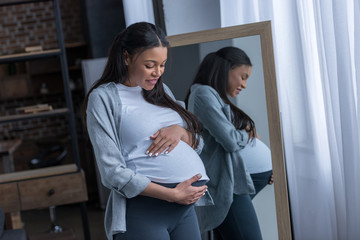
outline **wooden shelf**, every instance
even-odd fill
[[[13,5],[19,4],[34,3],[38,2],[51,1],[49,0],[1,0],[0,5],[0,6]]]
[[[48,69],[36,72],[30,72],[30,69],[29,71],[29,75],[34,76],[44,75],[55,74],[61,74],[61,68],[57,69],[49,67]],[[81,66],[79,65],[74,65],[72,66],[68,66],[68,71],[77,71],[81,70]],[[35,69],[34,71],[36,71]]]
[[[67,49],[70,48],[84,47],[87,46],[86,42],[75,42],[71,43],[66,43],[65,46]]]
[[[60,49],[50,49],[52,50],[47,50],[36,52],[26,53],[22,53],[6,55],[0,56],[0,63],[6,63],[13,62],[30,60],[35,59],[44,58],[48,57],[59,56],[61,53]]]
[[[58,108],[60,109],[55,109],[51,111],[41,112],[40,112],[33,114],[21,114],[11,115],[0,117],[0,123],[4,123],[7,122],[24,120],[34,118],[47,117],[61,115],[65,115],[70,113],[70,112],[68,108]]]
[[[21,139],[14,139],[12,140],[0,141],[0,155],[10,155],[21,145],[22,141]]]
[[[22,53],[0,56],[0,64],[22,62],[39,59],[54,60],[55,57],[60,58],[59,64],[63,86],[64,95],[67,108],[60,108],[49,111],[27,114],[16,114],[0,116],[0,123],[11,122],[31,119],[36,118],[47,118],[57,116],[66,116],[69,127],[69,133],[72,145],[72,157],[76,163],[68,166],[59,166],[51,168],[47,168],[8,173],[0,175],[0,206],[9,205],[7,212],[12,216],[7,222],[7,226],[11,226],[15,228],[21,228],[21,216],[19,211],[73,203],[81,203],[81,211],[84,233],[84,239],[90,239],[90,234],[85,203],[88,200],[84,173],[80,167],[80,157],[77,139],[75,113],[71,111],[72,107],[71,91],[69,87],[70,80],[68,70],[68,65],[72,66],[77,64],[68,62],[63,33],[60,4],[60,0],[0,0],[0,6],[8,6],[16,4],[23,4],[47,1],[52,2],[54,13],[54,19],[58,44],[58,49],[52,49],[43,51]],[[73,48],[84,45],[82,43],[75,43],[67,47]],[[50,174],[47,178],[43,176]],[[46,65],[41,66],[46,69]],[[35,80],[44,80],[39,78]]]
[[[79,171],[79,168],[75,165],[77,164],[66,164],[64,165],[56,166],[37,169],[26,170],[3,174],[0,174],[0,184],[5,183],[7,183],[17,181],[22,181],[30,179],[34,179],[39,178],[51,176],[60,175],[77,172]]]

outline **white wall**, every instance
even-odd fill
[[[152,1],[146,0],[123,0],[124,13],[125,17],[126,26],[128,26],[134,23],[144,21],[149,22],[155,24],[154,13]]]
[[[221,27],[220,12],[220,4],[218,0],[163,0],[165,23],[166,27],[167,35],[172,35],[216,28]]]

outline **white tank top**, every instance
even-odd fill
[[[201,180],[209,180],[202,161],[198,154],[186,143],[182,141],[168,154],[162,153],[156,157],[150,157],[144,153],[153,141],[149,137],[162,128],[177,124],[183,127],[187,125],[177,112],[171,109],[154,105],[147,102],[143,97],[141,87],[128,87],[122,84],[117,84],[122,104],[122,112],[120,128],[120,138],[122,151],[126,161],[127,167],[138,173],[145,175],[152,181],[160,183],[178,183],[188,179],[201,172],[202,176]]]

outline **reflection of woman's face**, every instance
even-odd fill
[[[160,76],[164,73],[165,65],[167,58],[167,47],[155,47],[146,50],[139,55],[133,56],[129,56],[125,53],[125,62],[128,68],[128,75],[124,85],[131,87],[139,86],[145,90],[149,90],[153,89],[156,83]]]
[[[241,90],[246,88],[246,82],[249,77],[251,73],[251,66],[247,65],[241,65],[230,70],[229,75],[228,85],[227,94],[232,97],[236,97],[237,94],[239,94]]]

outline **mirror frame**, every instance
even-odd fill
[[[278,234],[278,238],[288,240],[292,239],[291,223],[287,182],[286,170],[281,127],[280,114],[279,108],[274,57],[271,25],[270,21],[254,23],[215,29],[201,31],[176,35],[166,37],[170,43],[171,47],[175,47],[229,39],[251,36],[260,35],[262,57],[266,100],[269,130],[270,145],[272,161],[274,181],[274,189],[277,220]]]

